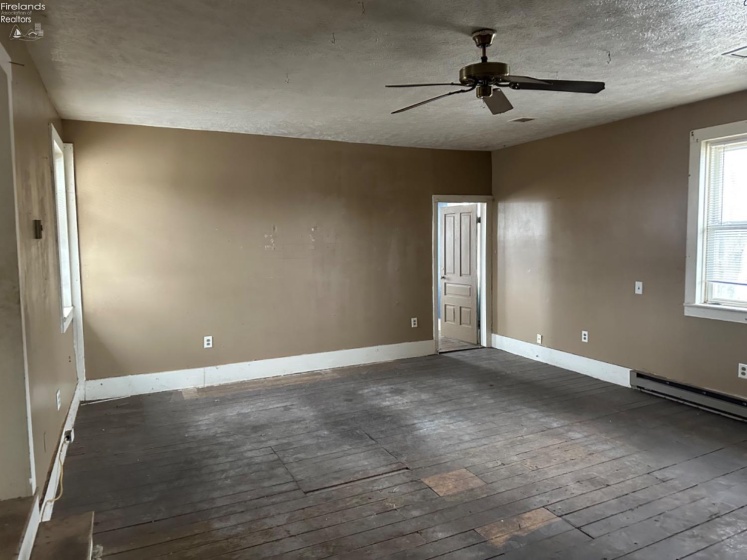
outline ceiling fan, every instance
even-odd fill
[[[466,88],[453,91],[419,102],[392,112],[394,115],[452,95],[474,91],[477,97],[483,100],[493,114],[500,114],[512,110],[513,106],[499,87],[508,87],[515,90],[533,90],[590,93],[594,94],[603,90],[606,85],[602,82],[558,80],[545,80],[522,76],[510,75],[508,64],[501,62],[488,62],[486,50],[492,44],[496,32],[492,29],[481,29],[472,34],[473,40],[482,53],[480,62],[468,65],[459,70],[459,82],[441,83],[385,85],[392,88],[446,86],[460,86]]]

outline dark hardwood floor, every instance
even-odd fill
[[[26,526],[32,509],[34,498],[30,496],[29,497],[4,500],[0,500],[0,559],[15,558],[21,544]]]
[[[96,510],[94,539],[108,559],[253,559],[258,558],[531,559],[610,560],[747,559],[747,425],[729,419],[491,349],[477,350],[191,391],[163,393],[81,406],[65,468],[64,495],[57,505],[54,516]]]

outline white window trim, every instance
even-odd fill
[[[49,127],[52,142],[51,151],[52,175],[53,186],[55,202],[55,208],[58,203],[57,198],[58,195],[56,181],[57,182],[54,159],[54,153],[55,147],[65,156],[65,151],[64,144],[54,125],[50,123]],[[60,313],[61,318],[60,323],[61,333],[65,333],[69,327],[74,317],[74,306],[64,306],[63,302],[64,298],[62,292],[62,282],[60,278],[59,284],[61,308]],[[67,208],[67,180],[65,180],[66,185],[63,194],[66,197],[65,204]],[[56,227],[61,227],[56,217],[57,214],[55,209],[55,221]],[[59,244],[59,234],[55,231],[56,242]],[[58,248],[58,259],[60,252]],[[69,239],[69,231],[68,233],[68,241]],[[72,284],[72,277],[70,281]]]
[[[703,141],[747,134],[747,120],[691,131],[688,206],[688,216],[685,297],[684,312],[686,316],[742,323],[747,325],[747,309],[710,304],[702,301],[703,288],[702,284],[703,272],[703,250],[705,215],[705,155],[701,149]]]

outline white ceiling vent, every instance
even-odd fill
[[[514,119],[513,119],[508,122],[520,123],[524,123],[536,120],[535,118],[531,117],[522,117]]]
[[[722,54],[725,56],[729,56],[738,58],[747,59],[747,46],[744,46]]]

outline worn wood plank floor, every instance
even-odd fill
[[[34,497],[29,497],[4,500],[0,500],[0,559],[11,558],[15,557],[21,543],[26,525],[31,513]]]
[[[747,425],[489,348],[471,351],[197,390],[156,394],[82,406],[66,463],[64,496],[55,509],[55,516],[96,510],[95,539],[109,559],[393,558],[398,559],[573,559],[747,559]]]

